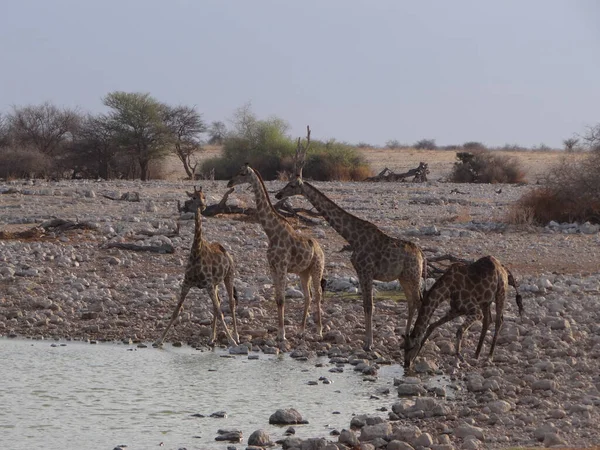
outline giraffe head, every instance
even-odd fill
[[[412,334],[404,336],[404,367],[407,371],[418,355],[421,349],[422,345],[422,336],[415,336]]]
[[[229,188],[242,184],[251,182],[251,172],[252,170],[247,162],[241,168],[238,173],[231,178],[226,186]]]
[[[185,192],[191,198],[185,202],[185,210],[196,212],[197,209],[200,209],[201,212],[205,210],[207,205],[206,204],[206,200],[204,192],[203,193],[201,185],[198,190],[194,185],[194,192]]]
[[[299,173],[295,178],[295,179],[291,181],[274,196],[279,200],[284,199],[293,196],[298,195],[302,195],[302,179]]]

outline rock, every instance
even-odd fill
[[[550,433],[545,433],[543,441],[544,446],[547,447],[553,447],[558,446],[565,447],[567,446],[567,442],[558,435],[557,433],[552,432]]]
[[[242,431],[238,430],[218,430],[218,436],[214,439],[217,441],[240,442],[241,442],[242,438]]]
[[[291,408],[289,409],[280,409],[270,416],[269,420],[269,424],[287,425],[298,424],[306,424],[309,422],[305,420],[304,421],[301,415],[296,409]]]
[[[557,388],[557,384],[555,380],[541,379],[543,380],[538,380],[532,383],[532,389],[535,390],[548,390],[555,391]]]
[[[499,401],[495,401],[488,404],[488,408],[494,413],[499,414],[504,414],[508,412],[512,409],[511,404],[503,400],[497,400]]]
[[[407,443],[402,441],[397,440],[393,440],[388,443],[386,450],[414,450],[414,447]]]
[[[344,429],[345,430],[342,430],[338,438],[338,442],[346,445],[352,448],[357,447],[359,443],[358,437],[356,435],[352,430],[348,430]]]
[[[433,440],[432,436],[428,433],[423,433],[413,442],[417,446],[429,448],[433,445]]]
[[[558,433],[558,431],[556,427],[553,423],[549,422],[548,422],[534,430],[534,435],[535,439],[539,441],[543,441],[544,440],[546,435],[549,434],[554,434]]]
[[[386,422],[373,425],[366,425],[361,429],[361,433],[359,439],[361,441],[371,441],[377,438],[382,438],[388,441],[392,433],[392,427],[390,423]]]
[[[468,436],[474,436],[481,441],[484,441],[484,433],[482,428],[477,427],[467,424],[465,424],[460,426],[454,430],[454,435],[459,438],[464,438]]]
[[[265,431],[261,429],[255,431],[249,436],[248,441],[248,445],[261,447],[270,446],[274,444],[271,442],[269,434]]]
[[[241,344],[237,346],[233,346],[229,348],[229,354],[236,355],[247,355],[249,354],[249,350],[248,346],[244,344]]]

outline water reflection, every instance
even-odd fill
[[[327,437],[332,429],[348,428],[353,413],[386,414],[375,410],[384,404],[389,407],[397,400],[392,379],[403,374],[400,366],[383,366],[376,381],[369,382],[347,365],[343,373],[331,373],[327,358],[299,362],[286,356],[260,355],[259,360],[249,360],[246,355],[230,358],[222,351],[201,352],[188,348],[141,349],[120,344],[90,344],[70,342],[65,346],[50,346],[54,342],[0,339],[0,380],[0,431],[4,447],[16,450],[38,448],[63,450],[67,448],[90,449],[111,449],[120,444],[128,444],[128,450],[154,448],[225,449],[228,444],[214,441],[218,429],[238,429],[243,431],[244,442],[255,429],[266,429],[273,441],[283,437],[286,427],[268,426],[269,416],[279,408],[296,408],[310,424],[296,426],[296,436],[304,438],[319,436]],[[324,376],[331,380],[333,384],[308,385]],[[228,417],[220,419],[208,417],[216,411],[226,411]],[[392,393],[387,396],[379,393],[381,388],[389,388]],[[373,400],[372,395],[378,395],[383,400]],[[193,417],[192,414],[201,414],[207,417]],[[315,367],[315,363],[323,363],[323,367]]]

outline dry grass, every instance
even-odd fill
[[[365,158],[374,173],[378,173],[386,167],[395,172],[401,173],[418,166],[421,161],[428,163],[430,171],[429,180],[436,180],[448,177],[456,160],[456,151],[442,150],[419,150],[409,147],[396,149],[382,148],[359,148],[358,150]],[[494,154],[503,155],[518,158],[525,173],[526,182],[534,183],[544,178],[551,167],[557,164],[565,154],[557,151],[508,151],[492,150]],[[173,180],[184,179],[186,175],[181,162],[173,155],[165,160],[165,166],[161,173],[166,179]],[[223,151],[221,146],[205,146],[204,151],[197,156],[200,162],[210,158],[219,157]],[[585,157],[585,153],[574,153],[567,156],[574,161],[579,161]]]

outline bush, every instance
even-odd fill
[[[392,140],[388,140],[385,145],[386,148],[391,149],[397,149],[402,148],[407,146],[403,144],[398,140],[394,139]]]
[[[0,177],[5,179],[16,178],[45,178],[52,170],[53,162],[51,157],[36,150],[24,148],[6,148],[0,150]]]
[[[234,131],[230,132],[224,140],[222,157],[205,160],[201,165],[200,173],[208,173],[214,168],[215,179],[227,179],[232,177],[240,168],[246,162],[259,171],[264,180],[281,179],[284,174],[292,173],[297,142],[286,135],[288,124],[278,118],[271,118],[267,120],[258,120],[249,109],[249,104],[237,109],[234,115]],[[303,171],[305,177],[320,180],[352,180],[363,179],[370,175],[370,169],[360,151],[353,146],[332,141],[325,143],[318,141],[311,141]]]
[[[532,190],[523,196],[511,209],[508,217],[519,224],[524,222],[513,219],[527,212],[531,217],[532,222],[540,225],[544,225],[553,220],[559,222],[589,222],[600,223],[600,151],[594,151],[582,161],[574,162],[564,159],[558,164],[552,168],[545,181],[546,186]]]
[[[416,149],[423,150],[434,150],[437,148],[435,139],[422,139],[415,143],[414,146]]]
[[[465,142],[462,146],[463,149],[468,152],[479,152],[487,150],[485,146],[482,143],[474,141],[468,141],[470,142]]]
[[[337,142],[332,140],[326,143],[319,141],[312,141],[309,150],[306,163],[302,173],[304,177],[320,181],[338,180],[339,181],[361,181],[370,176],[371,176],[371,169],[363,155],[355,148],[347,144]]]
[[[456,155],[459,160],[454,166],[450,176],[450,181],[458,183],[520,183],[524,181],[524,172],[521,168],[520,161],[516,158],[504,155],[496,154],[488,151],[474,152],[460,152]]]

